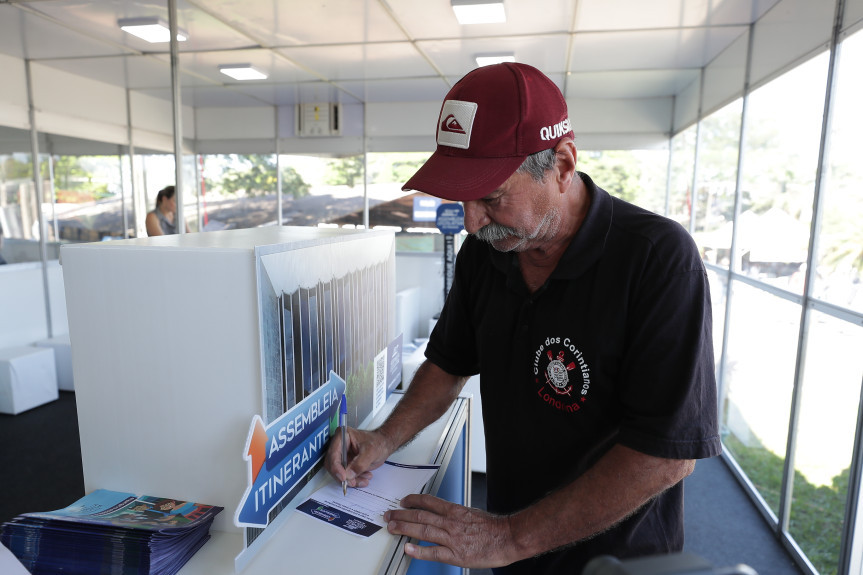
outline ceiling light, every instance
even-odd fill
[[[169,26],[163,19],[156,17],[138,17],[134,18],[124,18],[118,20],[118,26],[123,30],[135,36],[145,40],[151,43],[164,43],[170,41],[170,30]],[[186,41],[189,35],[184,31],[178,28],[177,35],[177,41]]]
[[[515,62],[514,54],[510,53],[504,54],[490,54],[478,55],[475,57],[477,65],[480,67],[507,62]]]
[[[461,25],[471,24],[502,23],[506,21],[506,17],[504,9],[503,0],[451,0],[452,7],[458,21]]]
[[[219,71],[237,80],[256,80],[267,79],[267,75],[248,64],[234,64],[230,65],[223,65],[219,66]]]

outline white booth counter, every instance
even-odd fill
[[[305,575],[358,574],[451,574],[466,571],[452,566],[422,561],[413,561],[402,552],[407,537],[397,537],[382,529],[367,539],[351,534],[292,510],[312,493],[333,480],[323,469],[300,493],[269,529],[276,528],[274,534],[265,541],[246,565],[240,565],[238,571],[246,575],[270,575],[274,573],[296,573]],[[459,397],[443,416],[421,433],[407,446],[393,455],[389,460],[409,464],[440,464],[441,468],[422,491],[470,506],[469,433],[470,396]],[[213,532],[212,537],[180,571],[178,575],[229,575],[235,572],[234,559],[242,551],[243,541],[240,533]],[[368,427],[375,427],[391,412],[401,394],[396,391]]]
[[[252,540],[240,563],[250,573],[401,573],[407,567],[395,538],[384,533],[365,541],[301,516],[287,508],[256,539],[232,521],[249,484],[250,471],[243,452],[254,416],[267,425],[304,403],[332,370],[347,382],[348,425],[359,428],[386,414],[398,396],[393,393],[378,412],[381,403],[379,359],[393,354],[395,347],[395,244],[393,232],[280,227],[242,229],[62,246],[61,253],[86,493],[103,489],[223,506],[211,528],[212,538],[181,573],[231,573],[246,536]],[[467,502],[469,491],[469,428],[469,401],[462,400],[443,418],[396,456],[409,463],[461,461],[457,489],[443,489],[445,469],[428,489],[454,501]],[[329,478],[320,471],[294,500],[294,505]]]

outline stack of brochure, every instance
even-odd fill
[[[170,575],[176,573],[209,538],[209,530],[215,517],[224,508],[173,499],[102,490],[96,490],[66,508],[54,511],[22,514],[1,526],[0,539],[32,574],[47,573],[107,573],[125,575]]]

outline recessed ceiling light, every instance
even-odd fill
[[[248,64],[234,64],[230,65],[219,65],[219,71],[237,80],[256,80],[267,79],[267,75]]]
[[[478,55],[475,57],[477,65],[480,67],[506,62],[515,62],[514,54],[510,53],[505,54],[490,54]]]
[[[499,23],[506,22],[503,0],[451,0],[452,7],[458,21],[461,25],[472,24]]]
[[[170,41],[170,30],[169,26],[163,19],[156,17],[138,17],[134,18],[124,18],[118,20],[118,26],[126,32],[152,43],[164,43]],[[189,35],[184,31],[178,28],[177,37],[177,41],[186,41]]]

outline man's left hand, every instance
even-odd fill
[[[384,516],[389,533],[403,535],[433,544],[429,547],[411,543],[405,544],[405,553],[413,558],[439,562],[470,568],[486,568],[506,565],[518,559],[514,554],[514,549],[508,517],[493,515],[481,510],[458,505],[430,495],[413,494],[404,498],[400,503],[405,509],[387,511]]]

